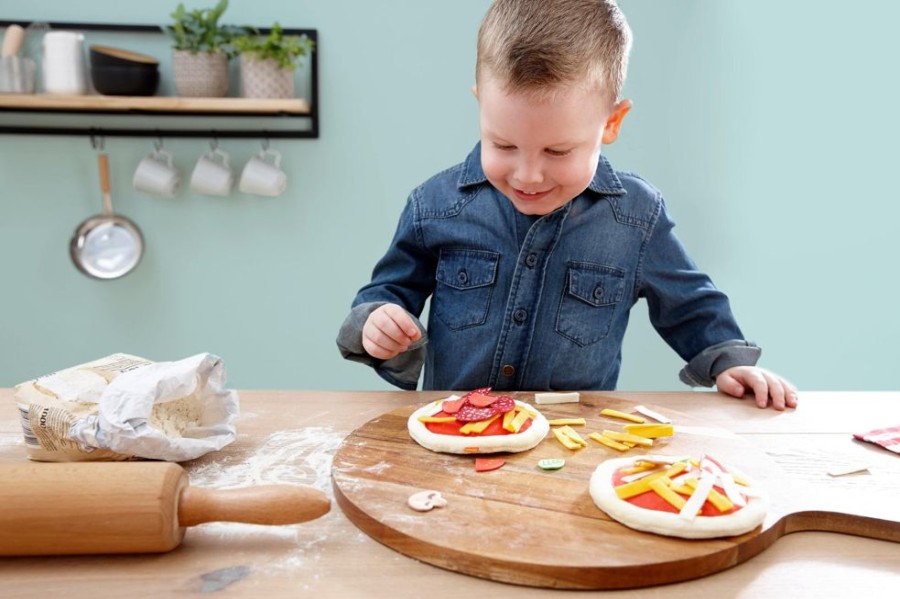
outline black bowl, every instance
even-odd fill
[[[126,67],[141,68],[153,70],[158,68],[159,62],[155,57],[126,50],[107,46],[97,45],[91,45],[89,49],[90,65],[98,67]]]
[[[131,96],[154,96],[157,91],[160,77],[158,69],[150,69],[142,67],[103,67],[91,66],[91,76],[94,88],[101,94],[106,95]]]

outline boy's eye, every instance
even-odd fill
[[[571,150],[560,150],[546,149],[545,152],[552,156],[559,157],[568,156],[571,152]]]
[[[507,151],[514,150],[516,146],[510,145],[506,145],[495,143],[494,144],[494,148],[503,151]]]

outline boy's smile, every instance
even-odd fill
[[[526,92],[508,92],[492,77],[484,77],[476,91],[480,106],[482,167],[488,180],[509,199],[522,214],[545,215],[564,205],[583,191],[591,181],[596,171],[602,144],[614,141],[623,117],[630,107],[630,102],[623,101],[610,108],[601,94],[576,85],[562,87],[542,96]]]

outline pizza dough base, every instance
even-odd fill
[[[746,506],[732,514],[720,516],[697,516],[691,521],[681,518],[679,514],[642,508],[618,497],[612,483],[613,473],[620,468],[630,466],[642,456],[607,460],[598,466],[591,477],[589,487],[590,493],[596,505],[613,519],[631,528],[661,535],[695,539],[721,537],[738,535],[751,531],[763,522],[768,508],[768,498],[763,494],[759,497],[749,497]],[[759,488],[754,481],[748,479],[749,485],[759,492]]]
[[[515,400],[516,405],[537,414],[528,429],[520,433],[501,435],[473,436],[436,434],[432,432],[418,419],[423,416],[430,416],[438,412],[444,399],[426,405],[412,413],[408,420],[408,430],[411,437],[422,446],[432,451],[442,453],[465,454],[508,452],[512,453],[525,451],[532,448],[542,441],[549,431],[550,427],[547,419],[529,404]]]

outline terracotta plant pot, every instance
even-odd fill
[[[184,50],[175,50],[173,56],[173,77],[176,90],[179,96],[188,97],[224,97],[227,93],[229,84],[228,67],[228,59],[226,55],[220,52],[202,52],[194,53]]]
[[[244,54],[240,58],[241,96],[249,98],[294,98],[294,72],[289,69],[280,68],[274,59],[258,60]]]

